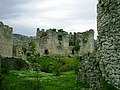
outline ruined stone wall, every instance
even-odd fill
[[[0,24],[0,55],[3,57],[12,57],[13,43],[12,35],[13,29],[10,27],[6,25],[4,25],[1,21]]]
[[[14,39],[13,50],[13,57],[18,58],[20,58],[24,60],[27,60],[27,55],[31,53],[31,45],[30,44],[33,40],[35,43],[36,44],[35,40],[36,41],[34,37],[22,36],[21,34],[22,38],[23,39],[16,38],[18,39]],[[13,36],[14,38],[16,37],[14,36]]]
[[[100,68],[102,72],[102,76],[104,77],[107,82],[119,88],[120,88],[120,0],[98,0],[99,2],[97,6],[97,13],[98,11],[97,22],[98,38],[98,42],[97,51],[98,49],[97,53],[97,57],[100,62]]]
[[[85,55],[83,54],[90,52],[91,54],[94,50],[94,32],[95,31],[91,30],[81,33],[80,32],[72,34],[72,33],[69,34],[61,29],[57,31],[55,30],[57,29],[52,29],[45,31],[44,29],[40,30],[38,28],[36,35],[37,48],[37,52],[41,55],[42,55],[42,56],[47,54],[51,56],[70,56],[72,57],[77,55],[80,56]]]
[[[76,38],[75,45],[79,44],[80,48],[79,52],[77,53],[81,56],[82,56],[87,53],[93,53],[94,51],[94,32],[91,28],[91,30],[81,33],[78,32],[76,35]]]
[[[72,34],[73,33],[68,34],[67,32],[63,31],[63,29],[55,30],[57,29],[51,29],[44,31],[46,30],[42,29],[40,30],[38,27],[36,34],[36,36],[34,37],[30,37],[19,35],[18,34],[14,35],[14,44],[13,53],[14,57],[18,57],[24,59],[25,59],[28,53],[30,53],[29,50],[30,48],[29,43],[32,41],[34,41],[36,45],[36,53],[39,54],[41,55],[39,56],[47,56],[45,55],[53,56],[57,56],[70,57],[81,56],[89,52],[90,53],[92,53],[94,50],[94,32],[95,31],[91,30],[81,33],[80,32]],[[16,38],[17,36],[17,40]]]
[[[53,29],[45,31],[41,30],[37,30],[37,35],[36,39],[37,41],[37,51],[41,56],[45,55],[54,56],[60,56],[58,55],[63,56],[68,56],[69,54],[69,37],[67,32],[62,31],[62,30],[57,32],[55,29]]]

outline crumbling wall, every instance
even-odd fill
[[[38,29],[36,34],[37,46],[37,51],[40,55],[44,56],[43,55],[47,54],[51,56],[77,56],[75,55],[82,56],[84,54],[88,52],[92,53],[94,50],[94,32],[95,31],[91,30],[81,33],[80,32],[72,34],[72,33],[69,34],[61,29],[57,31],[56,29],[50,29],[46,31],[43,29]]]
[[[81,56],[82,56],[87,53],[93,53],[94,51],[94,30],[90,29],[91,30],[81,33],[80,32],[76,33],[75,46],[78,45],[80,46],[78,54]]]
[[[95,31],[91,30],[81,33],[80,32],[72,34],[73,33],[68,34],[67,32],[63,31],[63,29],[55,30],[57,29],[51,29],[44,31],[46,30],[42,29],[40,30],[38,27],[36,34],[36,36],[34,37],[30,37],[19,35],[18,34],[14,35],[14,44],[13,53],[14,57],[18,57],[23,59],[27,58],[27,53],[31,53],[30,50],[29,42],[34,41],[36,45],[36,53],[40,55],[41,56],[47,56],[45,55],[53,56],[57,56],[68,57],[68,56],[70,57],[81,56],[89,52],[90,53],[92,53],[94,50],[94,32]],[[17,36],[17,40],[16,38]],[[23,39],[20,39],[21,38]]]
[[[23,38],[21,39],[17,38],[16,40],[14,35],[13,37],[14,37],[13,51],[13,57],[18,58],[20,58],[24,60],[27,60],[27,56],[31,54],[32,53],[31,50],[31,45],[30,44],[33,40],[36,44],[35,40],[36,41],[34,37],[31,37],[19,35]]]
[[[69,54],[69,38],[68,33],[62,30],[62,29],[58,31],[55,30],[57,29],[51,29],[46,31],[42,30],[37,30],[37,38],[36,36],[37,44],[37,52],[42,56],[46,55],[53,56],[68,56]]]
[[[10,27],[6,25],[4,25],[1,21],[0,23],[0,55],[3,57],[12,57],[13,43],[12,34],[13,30],[12,27]]]
[[[98,0],[97,11],[98,12],[97,21],[98,38],[97,51],[98,49],[97,53],[97,57],[100,62],[100,68],[102,72],[102,76],[104,77],[107,82],[119,88],[120,88],[120,0]]]

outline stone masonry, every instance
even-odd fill
[[[56,32],[56,29],[51,29],[46,31],[45,32],[43,28],[43,30],[39,30],[38,28],[36,36],[37,44],[37,53],[41,54],[39,55],[41,56],[45,55],[54,56],[60,56],[58,55],[63,56],[68,56],[69,54],[69,36],[67,32],[60,30],[62,31]]]
[[[89,53],[87,54],[83,56],[82,56],[80,60],[81,60],[79,64],[79,71],[77,77],[77,81],[80,82],[89,84],[90,88],[93,90],[100,90],[100,84],[101,72],[99,66],[99,61],[96,61],[96,54],[94,53],[89,54],[91,53]]]
[[[97,6],[97,14],[98,12],[97,21],[98,38],[97,42],[98,40],[97,47],[97,57],[100,62],[100,68],[102,72],[102,76],[104,77],[107,82],[117,87],[118,88],[120,88],[120,0],[98,0],[99,2]]]
[[[3,57],[12,57],[13,43],[12,34],[13,30],[12,27],[10,27],[6,25],[4,25],[1,21],[0,23],[0,55]]]
[[[12,41],[14,42],[13,45],[13,57],[18,58],[20,58],[24,60],[27,60],[28,53],[29,54],[31,53],[30,49],[31,51],[30,47],[31,49],[30,42],[35,41],[37,40],[33,37],[23,36],[19,34],[15,34],[13,36],[14,40]],[[15,36],[17,35],[18,37]]]
[[[94,31],[92,29],[88,31],[81,33],[80,32],[72,34],[73,33],[68,34],[67,32],[63,31],[63,29],[55,30],[57,29],[49,29],[45,31],[46,30],[42,29],[40,30],[38,27],[36,34],[36,36],[35,37],[31,37],[18,35],[16,33],[17,37],[17,40],[15,36],[13,36],[14,40],[13,51],[13,56],[16,57],[20,58],[25,59],[27,58],[27,54],[31,53],[30,50],[29,42],[30,44],[31,40],[32,42],[33,40],[36,45],[36,53],[40,55],[41,56],[54,56],[71,57],[82,56],[87,53],[92,53],[94,50]]]
[[[57,30],[55,29],[51,29],[44,31],[46,30],[42,29],[40,31],[39,27],[37,30],[36,37],[37,49],[37,53],[38,53],[42,56],[46,55],[53,56],[60,56],[67,57],[65,56],[69,57],[67,56],[73,57],[77,55],[80,56],[85,55],[83,54],[90,52],[91,54],[94,50],[94,31],[92,29],[88,31],[81,33],[80,32],[72,34],[72,33],[69,34],[61,29]]]

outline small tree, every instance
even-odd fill
[[[39,55],[35,54],[36,50],[36,45],[34,41],[31,41],[29,44],[30,48],[30,52],[31,52],[30,56],[28,58],[30,62],[34,63],[38,60],[38,56]],[[36,68],[35,72],[36,70],[36,84],[34,88],[36,90],[36,89],[39,90],[40,86],[39,88],[39,79],[38,75],[39,69],[36,65],[35,69]]]
[[[78,44],[76,44],[73,49],[77,54],[78,57],[78,53],[80,49],[80,45]]]

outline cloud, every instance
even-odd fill
[[[11,0],[13,1],[7,0],[1,0],[0,7],[0,19],[6,23],[14,27],[14,32],[19,33],[21,32],[22,34],[35,35],[35,30],[32,30],[39,27],[42,28],[62,28],[69,32],[71,31],[82,32],[91,29],[95,29],[95,33],[97,33],[96,28],[96,8],[97,0],[58,0]]]

